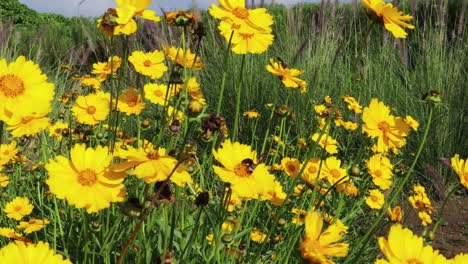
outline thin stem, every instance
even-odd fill
[[[436,222],[433,228],[432,232],[434,235],[437,229],[440,224],[443,212],[448,201],[451,196],[461,185],[459,182],[458,184],[451,189],[444,200],[442,205],[439,211]]]
[[[4,143],[3,142],[4,125],[4,122],[2,121],[0,121],[0,144]]]
[[[183,260],[185,256],[185,252],[186,253],[189,246],[192,245],[194,238],[197,235],[201,217],[204,207],[201,207],[198,213],[195,221],[195,225],[193,230],[185,247],[182,252],[181,258],[179,259]]]
[[[232,30],[226,51],[224,56],[223,67],[223,72],[221,85],[220,89],[220,93],[218,101],[217,112],[216,110],[216,115],[219,116],[221,109],[224,93],[225,87],[225,83],[227,75],[227,66],[230,52],[229,52],[231,47],[232,39],[234,32]]]
[[[360,256],[366,245],[370,237],[374,232],[385,214],[387,209],[401,192],[405,184],[408,180],[412,173],[423,149],[426,141],[431,124],[432,120],[433,111],[433,107],[430,107],[430,110],[427,123],[422,140],[420,144],[416,155],[409,169],[400,185],[391,193],[390,197],[382,208],[381,212],[374,223],[363,237],[363,238],[359,240],[355,248],[349,255],[344,264],[351,263],[356,263],[356,259]],[[358,253],[354,253],[355,250]]]
[[[245,65],[245,59],[246,55],[244,53],[242,56],[241,68],[239,76],[239,82],[236,90],[237,90],[236,106],[234,118],[234,127],[233,131],[232,136],[233,141],[236,141],[238,133],[239,111],[240,113],[240,102],[242,91],[243,77],[243,73]]]

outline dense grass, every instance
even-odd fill
[[[453,10],[457,3],[439,7],[430,1],[429,6],[421,2],[415,12],[415,30],[411,30],[406,40],[396,40],[378,24],[372,25],[361,9],[354,9],[352,5],[299,5],[290,9],[278,6],[268,7],[275,19],[274,27],[275,43],[264,55],[246,55],[243,73],[240,77],[242,57],[230,54],[226,87],[221,114],[225,119],[232,136],[235,117],[240,120],[238,141],[253,146],[269,165],[276,164],[284,157],[296,157],[302,160],[315,156],[324,157],[324,151],[313,145],[307,152],[296,147],[298,138],[308,138],[318,130],[318,120],[313,109],[327,94],[339,105],[343,95],[352,95],[363,105],[367,105],[371,98],[380,98],[398,116],[411,115],[421,123],[419,131],[409,136],[407,145],[393,161],[399,164],[394,186],[401,183],[423,138],[423,131],[427,127],[428,105],[421,97],[433,89],[440,90],[442,103],[435,108],[427,142],[411,178],[399,200],[405,201],[412,183],[422,183],[430,190],[438,187],[446,191],[459,180],[440,160],[458,153],[465,159],[468,154],[468,124],[467,31],[462,9]],[[175,263],[299,263],[301,258],[299,249],[304,227],[292,225],[290,211],[293,207],[308,210],[321,195],[315,191],[298,198],[290,196],[290,202],[280,207],[248,200],[240,210],[228,214],[222,207],[223,184],[214,173],[212,149],[217,143],[201,141],[199,124],[201,117],[216,110],[220,91],[223,61],[226,55],[226,42],[217,32],[217,22],[204,11],[200,15],[206,32],[198,53],[207,67],[197,75],[208,104],[202,116],[192,115],[194,122],[186,134],[196,153],[194,180],[200,189],[209,191],[212,197],[207,207],[200,208],[193,205],[197,192],[190,188],[174,188],[175,202],[159,203],[143,224],[127,254],[126,263],[161,263],[170,251],[174,254]],[[82,18],[72,18],[66,28],[57,26],[35,30],[27,30],[8,23],[0,24],[0,57],[11,61],[21,54],[38,63],[56,87],[56,99],[67,91],[86,92],[70,77],[89,73],[94,62],[105,60],[111,55],[123,56],[133,50],[153,50],[167,44],[177,45],[181,36],[178,30],[165,24],[142,23],[138,35],[119,39],[111,47],[109,39],[96,29],[94,21]],[[17,195],[33,198],[36,217],[49,219],[51,223],[46,229],[34,235],[33,240],[46,240],[60,253],[67,256],[76,263],[115,263],[124,244],[137,224],[137,219],[121,214],[133,205],[129,202],[109,208],[98,214],[87,214],[54,197],[43,182],[48,176],[42,168],[37,171],[23,171],[21,164],[10,167],[11,184],[3,194],[8,201]],[[363,197],[370,186],[369,180],[357,179],[362,194],[353,201],[338,193],[326,199],[324,210],[352,226],[345,238],[355,244],[366,232],[379,213],[367,209]],[[139,119],[132,116],[121,120],[122,131],[135,136],[137,129],[136,123],[148,117],[152,124],[150,129],[142,131],[142,138],[157,138],[158,143],[171,149],[179,148],[184,139],[158,127],[164,124],[158,117],[157,108],[152,108]],[[269,59],[279,57],[290,66],[306,71],[303,77],[310,87],[305,95],[286,88],[265,69]],[[339,154],[348,164],[363,167],[370,141],[360,133],[346,133],[338,128],[332,135],[343,144]],[[143,204],[156,187],[130,177],[126,182],[129,194]],[[28,154],[32,165],[41,159],[39,137],[22,138],[23,153]],[[261,114],[257,121],[234,115],[239,79],[242,83],[241,113],[254,108]],[[372,263],[379,253],[374,236],[358,257],[358,263]],[[254,226],[272,237],[280,233],[282,239],[261,244],[254,243],[247,237]],[[235,220],[244,225],[230,237],[222,234],[220,227],[225,220]],[[282,173],[276,173],[287,193],[292,194],[297,181]],[[59,147],[58,142],[48,138],[47,156],[68,152],[66,146]],[[280,118],[272,110],[286,103],[294,115]],[[142,80],[127,75],[118,81],[123,85],[140,84]],[[200,213],[201,227],[192,242],[190,238]],[[68,110],[57,107],[50,116],[55,119]],[[215,246],[209,246],[205,236],[214,233]],[[275,134],[287,142],[282,146],[273,140]],[[0,223],[4,226],[12,226],[12,221],[2,217]],[[436,175],[427,173],[427,166],[435,167]],[[375,233],[381,236],[386,234],[383,228]],[[71,71],[63,68],[64,63],[73,67]],[[407,14],[410,6],[400,5]],[[193,42],[189,42],[193,51],[197,48]],[[237,250],[226,250],[226,245]],[[8,241],[0,238],[1,245]],[[191,247],[184,253],[187,244]]]

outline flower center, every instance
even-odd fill
[[[308,172],[312,174],[312,173],[316,173],[317,172],[317,168],[313,166],[311,166],[308,168]]]
[[[156,160],[160,158],[160,156],[158,152],[156,151],[152,151],[148,153],[147,156],[149,159]]]
[[[423,264],[425,263],[421,261],[421,260],[413,258],[409,259],[408,258],[405,262],[408,264]]]
[[[373,195],[370,197],[373,202],[377,202],[378,201],[378,197]]]
[[[95,184],[97,180],[97,176],[95,172],[89,169],[85,169],[87,170],[81,171],[78,175],[78,181],[81,185],[86,186],[91,186]]]
[[[249,13],[247,9],[242,7],[237,7],[233,10],[233,14],[237,17],[241,19],[245,19],[249,17]]]
[[[158,90],[157,89],[154,93],[155,96],[158,97],[162,97],[164,94],[162,91]]]
[[[338,170],[334,169],[332,169],[331,171],[330,169],[330,174],[335,178],[339,178],[340,176],[340,172]]]
[[[292,174],[295,174],[297,172],[296,167],[294,164],[290,163],[289,162],[286,166],[288,171]]]
[[[87,109],[87,113],[91,115],[93,115],[96,111],[96,107],[92,106],[89,106]]]
[[[144,66],[146,67],[150,67],[152,64],[153,63],[149,60],[145,60],[144,62]]]
[[[378,170],[374,171],[375,178],[376,177],[380,178],[382,176],[382,172],[379,170]]]
[[[17,212],[18,212],[22,211],[23,207],[19,205],[18,205],[14,207],[14,211]]]
[[[252,171],[249,167],[249,164],[244,162],[242,162],[240,163],[234,167],[234,171],[237,176],[240,177],[250,177],[251,173],[252,175]]]
[[[12,97],[12,98],[20,96],[24,94],[25,89],[24,84],[22,80],[16,76],[11,74],[8,74],[1,77],[0,78],[0,91],[7,97]]]
[[[385,133],[389,131],[390,129],[390,125],[385,121],[383,121],[378,124],[378,128]]]
[[[31,117],[24,117],[21,119],[21,123],[23,124],[27,124],[32,120],[35,118]]]

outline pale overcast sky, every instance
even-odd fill
[[[77,15],[97,17],[103,14],[107,8],[115,6],[115,0],[18,0],[22,3],[25,4],[32,9],[38,12],[44,12],[61,14],[65,16],[79,16]],[[158,13],[160,13],[160,7],[167,11],[182,8],[186,9],[192,7],[192,1],[200,8],[208,8],[211,4],[216,2],[216,0],[153,0],[153,1],[149,9],[155,10]],[[320,0],[276,0],[275,3],[292,4],[300,2],[317,2]],[[265,0],[265,3],[270,3],[272,0]],[[260,2],[259,0],[255,0],[256,4]]]

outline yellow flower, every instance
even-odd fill
[[[377,138],[377,142],[375,150],[378,152],[386,152],[391,149],[395,154],[398,153],[398,148],[400,148],[406,144],[406,140],[405,138],[409,132],[409,126],[404,122],[402,118],[391,115],[389,107],[383,103],[374,98],[370,102],[369,106],[364,108],[362,117],[363,123],[363,132],[372,138]]]
[[[121,58],[117,56],[113,56],[108,59],[108,62],[102,62],[94,63],[93,65],[93,69],[92,73],[94,74],[98,74],[98,78],[103,80],[107,78],[108,75],[113,74],[115,75],[121,64]]]
[[[51,192],[61,199],[65,199],[69,203],[78,208],[85,208],[88,213],[93,213],[109,207],[111,202],[119,202],[123,200],[121,193],[125,188],[123,182],[125,175],[124,173],[117,173],[111,170],[110,167],[113,156],[108,153],[108,148],[99,146],[95,149],[91,148],[86,148],[85,144],[75,144],[70,151],[70,159],[60,155],[54,160],[45,165],[47,171],[49,176],[46,182]]]
[[[209,13],[214,17],[223,21],[231,21],[238,24],[241,24],[241,26],[246,27],[260,31],[271,31],[271,26],[273,23],[273,18],[269,13],[268,15],[266,8],[248,9],[245,8],[245,1],[239,0],[218,0],[219,6],[212,4],[211,8],[209,9]]]
[[[118,110],[121,112],[126,113],[124,114],[129,115],[133,114],[138,115],[141,113],[145,106],[145,104],[142,100],[142,94],[135,91],[136,90],[132,87],[127,91],[119,96]]]
[[[251,110],[244,112],[243,116],[244,116],[250,119],[256,119],[261,115],[254,109],[252,110]]]
[[[80,81],[80,85],[85,86],[89,86],[96,90],[100,89],[101,88],[101,84],[105,79],[96,78],[91,76],[92,75],[86,75],[82,77],[73,77],[70,79],[74,80],[78,80]]]
[[[299,88],[301,93],[305,93],[307,90],[307,83],[303,80],[297,77],[298,76],[304,73],[304,71],[293,68],[288,68],[284,63],[280,62],[275,62],[271,57],[269,63],[266,67],[267,70],[273,74],[281,79],[285,87],[295,88]]]
[[[357,101],[354,97],[350,96],[343,96],[343,101],[347,103],[347,108],[355,113],[362,113],[362,107]]]
[[[158,79],[162,77],[162,76],[168,69],[164,63],[164,52],[156,50],[155,51],[147,53],[140,51],[133,51],[128,59],[132,64],[137,72],[141,74],[149,77],[152,79]]]
[[[414,131],[417,131],[419,126],[419,122],[417,121],[412,117],[408,115],[407,115],[404,120],[407,125],[411,127]]]
[[[171,176],[170,180],[179,186],[185,186],[186,183],[191,183],[193,182],[190,175],[186,170],[183,164],[178,164],[178,161],[174,158],[166,154],[166,148],[154,148],[152,144],[148,143],[141,148],[134,148],[128,145],[125,150],[123,149],[118,149],[117,155],[121,158],[127,161],[119,164],[114,167],[114,170],[120,171],[124,171],[128,169],[133,168],[129,173],[134,175],[148,183],[160,182],[166,180],[177,165],[179,165]]]
[[[183,49],[179,48],[163,46],[164,53],[168,56],[170,60],[176,63],[182,67],[196,70],[200,70],[200,69],[205,67],[205,64],[202,63],[200,57],[192,53],[190,49],[186,49],[185,52],[185,57]]]
[[[260,244],[265,242],[266,240],[267,242],[267,235],[262,232],[259,230],[254,228],[251,232],[250,234],[251,238],[251,240],[255,242]]]
[[[323,224],[324,220],[321,213],[318,211],[312,210],[307,213],[305,220],[305,234],[300,247],[302,257],[306,259],[311,263],[320,263],[327,264],[334,263],[327,257],[344,257],[348,254],[349,248],[349,243],[338,243],[349,228],[343,224],[338,220],[336,220],[331,224],[322,232]]]
[[[414,29],[413,25],[403,22],[408,21],[412,19],[413,17],[409,15],[405,15],[390,3],[386,3],[382,0],[360,0],[369,10],[372,14],[379,22],[384,24],[385,28],[392,33],[395,38],[406,38],[407,34],[403,28]]]
[[[391,207],[387,208],[387,213],[391,221],[396,222],[401,222],[403,217],[402,210],[400,206],[396,206],[396,207],[392,209],[390,208]]]
[[[281,146],[285,145],[284,141],[278,136],[275,135],[273,138],[273,139],[277,144]]]
[[[345,182],[349,180],[349,176],[347,176],[347,172],[346,169],[340,167],[341,165],[341,160],[338,159],[334,156],[330,157],[329,157],[323,162],[321,170],[321,178],[326,178],[330,184],[334,184],[340,180],[342,180],[339,182]]]
[[[423,211],[424,212],[418,212],[418,216],[420,219],[423,226],[427,226],[427,225],[432,223],[432,221],[431,217],[427,212]]]
[[[367,170],[372,177],[372,182],[383,190],[389,189],[392,183],[391,179],[393,175],[392,171],[393,167],[389,159],[380,154],[374,154],[367,162]]]
[[[287,196],[285,192],[283,190],[282,186],[278,181],[274,181],[274,185],[272,189],[267,190],[266,192],[262,194],[261,199],[262,200],[266,200],[270,201],[273,205],[277,206],[281,206],[286,198]]]
[[[339,125],[340,126],[341,126],[347,130],[352,131],[356,130],[358,128],[358,124],[350,121],[346,121],[340,120],[338,121]]]
[[[365,198],[366,203],[370,208],[375,209],[380,209],[383,207],[385,200],[383,193],[381,193],[378,189],[374,189],[369,191],[369,195]]]
[[[325,149],[327,153],[331,154],[335,154],[338,153],[338,144],[336,140],[326,133],[314,133],[312,137],[312,139],[313,141],[318,143],[320,146],[321,147]],[[320,141],[319,139],[320,137]]]
[[[155,22],[159,22],[160,21],[160,17],[155,15],[155,11],[151,10],[147,10],[146,8],[148,8],[152,1],[153,0],[116,0],[116,2],[119,7],[127,5],[134,9],[135,15],[134,13],[135,16],[143,18],[143,19]]]
[[[300,209],[296,208],[292,208],[291,211],[294,215],[291,222],[296,225],[303,225],[304,223],[305,218],[307,214],[307,211]]]
[[[0,228],[0,236],[17,240],[19,240],[23,239],[23,236],[15,231],[15,230],[11,228],[1,227]],[[15,261],[14,263],[16,263]]]
[[[231,140],[225,140],[217,150],[213,150],[213,154],[215,158],[222,166],[213,166],[215,172],[221,179],[223,181],[231,184],[232,189],[239,197],[244,199],[247,198],[258,199],[260,195],[266,193],[270,190],[274,189],[275,185],[275,177],[269,173],[268,168],[265,164],[257,163],[256,152],[252,150],[250,146],[238,143],[238,142],[231,143]]]
[[[0,187],[3,187],[4,188],[8,186],[9,182],[9,177],[7,175],[0,173]]]
[[[15,157],[18,152],[18,149],[16,148],[17,144],[16,141],[13,141],[9,144],[0,144],[0,171],[2,170],[4,165],[6,164]]]
[[[163,106],[167,105],[168,102],[172,96],[172,92],[168,94],[168,89],[170,89],[170,87],[166,84],[161,84],[149,83],[144,86],[144,88],[145,98],[149,100],[151,103],[156,104]]]
[[[343,192],[348,196],[358,196],[359,194],[359,190],[356,186],[352,180],[347,180],[349,181],[343,182],[338,184],[336,188],[338,192]]]
[[[263,53],[272,44],[273,40],[271,25],[273,24],[273,20],[272,16],[268,14],[266,8],[259,8],[250,10],[245,8],[245,2],[237,0],[219,0],[220,7],[213,4],[209,11],[212,16],[218,19],[222,20],[218,28],[225,39],[231,42],[232,51],[237,54],[256,53]]]
[[[448,263],[457,264],[463,264],[468,263],[468,253],[461,253],[457,255],[452,259],[449,260],[452,261]]]
[[[390,229],[388,236],[388,240],[383,237],[379,237],[378,240],[379,246],[386,260],[380,259],[374,263],[388,263],[386,264],[399,263],[447,263],[445,257],[440,254],[430,246],[424,246],[422,238],[413,234],[411,230],[404,228],[399,224],[395,224]]]
[[[15,112],[33,102],[35,106],[42,104],[43,108],[48,106],[55,95],[54,84],[47,82],[47,76],[43,74],[39,66],[32,61],[26,60],[25,56],[20,56],[15,61],[8,64],[7,63],[6,59],[0,59],[0,120],[3,120],[6,109],[10,112]],[[20,111],[24,113],[26,111]]]
[[[16,220],[20,220],[25,216],[29,215],[32,211],[34,207],[30,202],[28,198],[26,197],[16,197],[10,202],[6,204],[4,209],[3,210],[7,215],[8,218],[11,218]]]
[[[318,105],[315,105],[314,108],[315,113],[321,117],[326,117],[330,114],[330,110],[329,109],[326,105],[322,104]]]
[[[425,189],[423,186],[419,185],[414,185],[413,190],[414,194],[408,198],[408,199],[414,208],[418,210],[418,212],[420,212],[426,210],[431,214],[433,210],[433,208],[430,200],[426,193]]]
[[[169,121],[173,121],[175,120],[182,121],[184,119],[184,115],[183,111],[178,110],[171,106],[170,105],[167,109],[167,117]]]
[[[66,259],[61,255],[54,252],[49,246],[49,244],[41,241],[36,244],[26,243],[18,241],[9,244],[0,249],[0,263],[30,264],[71,264],[72,262]]]
[[[68,124],[60,121],[56,121],[54,124],[48,127],[48,132],[50,137],[56,137],[59,142],[62,138],[62,132],[63,130],[68,128]]]
[[[295,158],[292,158],[286,157],[281,160],[281,165],[284,170],[289,177],[295,178],[299,173],[301,168],[301,164],[299,160]]]
[[[42,229],[47,225],[50,223],[47,219],[43,220],[32,218],[27,222],[21,221],[17,227],[15,228],[22,229],[23,229],[25,234],[30,234],[30,233],[38,231]]]
[[[106,119],[110,111],[110,94],[99,91],[94,94],[90,94],[86,96],[78,96],[75,104],[71,109],[76,118],[79,123],[94,125]]]
[[[451,158],[451,164],[457,175],[459,176],[461,184],[467,189],[468,189],[468,159],[462,160],[464,159],[460,159],[459,154],[455,154],[455,156]]]
[[[315,186],[317,181],[322,178],[323,174],[320,173],[320,169],[322,161],[318,158],[312,158],[307,162],[305,170],[303,171],[302,178],[308,183],[313,186]]]
[[[203,98],[200,98],[196,99],[191,99],[188,106],[189,110],[195,113],[198,113],[202,111],[204,106],[206,105],[206,100]]]

